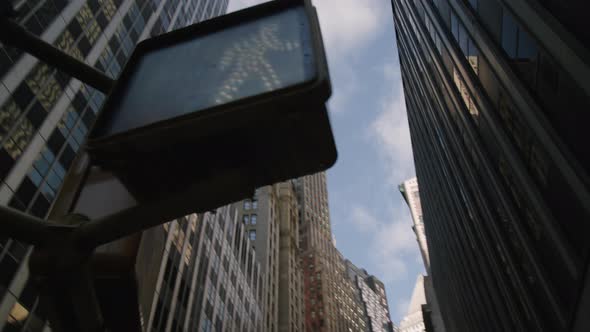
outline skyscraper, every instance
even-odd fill
[[[263,282],[264,276],[245,227],[238,218],[238,212],[231,206],[224,206],[211,213],[190,215],[144,232],[138,256],[140,269],[138,276],[141,291],[139,295],[144,331],[219,331],[224,330],[249,331],[259,331],[264,330],[265,309],[260,299],[265,292]]]
[[[337,252],[333,242],[329,216],[326,177],[325,172],[305,176],[294,180],[299,203],[300,237],[302,252],[302,260],[304,285],[305,313],[305,329],[311,331],[336,331],[337,303],[334,298],[337,275]]]
[[[292,183],[288,181],[262,187],[257,189],[253,198],[244,200],[233,205],[238,209],[240,219],[246,230],[261,266],[263,277],[264,293],[260,299],[265,311],[264,330],[269,331],[304,331],[303,287],[302,270],[300,264],[300,255],[298,225],[298,202]]]
[[[64,178],[93,123],[104,98],[102,93],[16,49],[2,45],[0,49],[0,178],[0,203],[43,218],[48,214],[61,188]],[[227,10],[228,0],[184,0],[180,1],[132,0],[99,0],[77,1],[53,0],[15,1],[21,14],[16,21],[53,45],[114,77],[118,75],[137,42],[141,39],[222,14]],[[38,299],[28,278],[27,257],[31,249],[22,243],[3,237],[0,242],[0,329],[40,331],[45,323],[41,313],[35,312]]]
[[[590,329],[586,318],[590,299],[590,285],[583,283],[588,269],[590,222],[590,197],[588,175],[590,160],[585,145],[589,132],[586,128],[590,115],[590,69],[587,21],[578,12],[588,10],[587,2],[471,0],[467,1],[449,0],[424,1],[392,0],[403,83],[425,226],[430,252],[431,278],[436,290],[447,328],[451,331],[582,331]]]
[[[305,331],[388,331],[393,329],[389,316],[387,301],[383,284],[375,278],[367,275],[362,284],[366,288],[364,294],[360,289],[361,285],[351,279],[345,258],[336,248],[332,234],[328,206],[326,176],[323,172],[299,178],[294,181],[298,199],[301,258],[304,284],[305,318]],[[371,316],[367,316],[367,304],[370,309]]]

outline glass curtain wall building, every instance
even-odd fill
[[[590,196],[588,174],[590,159],[585,142],[589,141],[587,125],[590,115],[590,65],[586,30],[577,30],[580,15],[567,16],[574,7],[588,7],[581,1],[572,1],[573,7],[559,6],[556,1],[446,0],[392,0],[403,82],[427,238],[430,251],[432,279],[448,329],[452,331],[566,331],[585,315],[578,303],[584,282],[590,247]],[[552,11],[555,6],[561,7],[562,11]],[[568,16],[574,21],[563,21]]]
[[[43,218],[49,213],[62,185],[66,172],[71,166],[104,99],[102,93],[16,49],[0,44],[0,203]],[[138,40],[181,27],[225,13],[229,0],[71,0],[22,0],[14,1],[20,14],[16,20],[41,38],[73,56],[116,78]],[[44,325],[43,313],[34,313],[38,298],[27,280],[27,266],[23,264],[30,250],[25,244],[3,237],[0,241],[0,330],[5,331],[40,331]]]
[[[213,212],[199,215],[193,214],[144,232],[138,259],[146,262],[146,270],[138,276],[141,285],[154,285],[146,290],[146,297],[140,294],[144,331],[154,332],[161,331],[177,332],[186,331],[264,331],[264,309],[263,302],[259,300],[264,292],[262,280],[264,276],[245,227],[238,218],[238,211],[231,206],[225,206]],[[154,245],[161,242],[162,246]]]

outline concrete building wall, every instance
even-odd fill
[[[416,281],[415,285],[409,305],[406,314],[400,323],[400,332],[425,332],[425,326],[423,314],[422,306],[426,304],[426,301],[424,285],[424,276],[419,275]]]
[[[336,327],[337,304],[334,298],[336,281],[336,268],[337,254],[333,243],[329,216],[327,190],[325,173],[322,172],[296,179],[295,186],[299,202],[300,228],[300,242],[301,240],[304,279],[306,330],[313,331],[334,331]]]
[[[430,267],[430,259],[429,257],[427,240],[424,226],[422,209],[419,191],[418,181],[416,177],[405,181],[399,186],[400,191],[407,203],[410,210],[413,222],[413,230],[416,235],[420,250],[426,270],[429,271]]]
[[[335,288],[336,289],[335,300],[337,304],[337,312],[338,316],[337,323],[337,331],[371,331],[369,324],[369,318],[361,296],[360,291],[356,286],[354,280],[349,276],[348,265],[349,261],[345,259],[341,253],[337,252],[338,258],[337,267],[337,278]]]
[[[286,332],[304,331],[303,283],[303,276],[300,260],[298,206],[296,195],[291,182],[284,182],[276,185],[278,193],[279,203],[280,234],[279,247],[279,278],[278,293],[279,331]]]

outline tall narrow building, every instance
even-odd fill
[[[426,305],[426,300],[424,284],[424,276],[419,275],[416,281],[408,307],[406,314],[400,323],[400,332],[427,332],[425,325],[423,311],[423,306]]]
[[[430,257],[431,275],[448,331],[590,331],[587,313],[590,308],[590,283],[588,270],[590,223],[590,159],[585,142],[590,139],[586,124],[590,121],[590,49],[587,18],[581,13],[588,12],[588,1],[433,0],[429,1],[392,0],[397,42],[407,111]]]
[[[43,218],[48,215],[60,190],[65,176],[82,144],[104,99],[103,94],[21,51],[4,45],[0,45],[0,203]],[[27,1],[13,1],[21,14],[15,20],[41,38],[73,56],[105,72],[112,77],[117,77],[137,42],[142,39],[181,27],[225,13],[229,0],[182,0],[178,1],[132,0],[31,0]],[[14,331],[41,331],[45,325],[45,316],[37,311],[38,299],[28,278],[27,258],[31,249],[24,244],[3,237],[0,241],[0,329]]]
[[[412,228],[416,236],[424,265],[428,272],[430,268],[430,262],[427,241],[424,227],[423,216],[420,198],[417,178],[413,178],[405,181],[399,185],[399,189],[410,210],[412,218],[413,224]]]
[[[260,263],[263,278],[262,283],[264,291],[259,300],[263,305],[266,316],[264,320],[264,331],[282,331],[289,332],[304,331],[303,284],[303,277],[300,259],[298,202],[292,181],[287,181],[264,187],[258,188],[252,198],[232,204],[239,212],[240,219],[250,239],[253,248]]]
[[[336,265],[338,261],[337,252],[333,242],[329,216],[326,177],[325,173],[321,172],[296,179],[295,184],[299,203],[300,239],[302,251],[302,259],[304,286],[305,312],[305,331],[335,331],[337,312],[335,297],[335,280],[337,280]]]
[[[303,269],[305,313],[305,331],[331,332],[342,331],[393,331],[393,325],[390,320],[387,301],[384,286],[377,278],[367,275],[362,283],[364,292],[360,290],[361,285],[349,276],[347,261],[335,246],[332,235],[329,215],[326,176],[323,172],[299,178],[294,181],[299,203],[299,215],[300,245],[302,252],[301,260]]]
[[[278,203],[275,186],[265,186],[256,190],[254,197],[233,204],[239,212],[240,219],[245,228],[252,245],[259,259],[264,277],[263,283],[265,291],[260,300],[264,304],[266,316],[264,320],[265,324],[265,330],[270,331],[276,331],[278,327],[278,307],[279,295],[278,291],[279,281],[279,228]]]
[[[277,188],[279,211],[279,265],[278,302],[278,332],[301,332],[305,331],[303,287],[303,272],[301,264],[301,249],[299,245],[299,215],[297,198],[292,181],[276,184]]]

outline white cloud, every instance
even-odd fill
[[[397,215],[394,222],[383,224],[376,236],[376,241],[379,246],[376,251],[383,257],[391,257],[398,256],[403,253],[411,252],[417,249],[417,244],[414,233],[411,228],[412,223],[404,214],[403,216]]]
[[[331,79],[333,86],[333,94],[329,101],[329,110],[333,113],[338,113],[350,108],[348,105],[352,97],[358,88],[357,78],[357,74],[352,70],[352,66],[344,65],[339,63],[334,66],[337,70],[331,71]]]
[[[401,317],[404,317],[406,314],[407,313],[410,302],[410,299],[408,298],[404,299],[399,299],[395,304],[394,310],[395,310],[397,315]]]
[[[377,31],[385,26],[380,20],[388,18],[384,14],[381,8],[383,4],[378,0],[316,0],[311,2],[317,9],[323,37],[329,51],[337,53],[344,52],[368,42],[374,39]],[[228,8],[228,12],[232,12],[262,3],[267,1],[259,0],[230,0]]]
[[[401,77],[400,74],[400,69],[397,63],[390,62],[385,64],[381,67],[377,67],[376,70],[381,71],[386,81],[390,82],[399,81]]]
[[[384,21],[389,18],[382,11],[382,1],[378,0],[316,0],[312,2],[317,9],[333,82],[333,95],[330,101],[330,111],[335,114],[350,108],[348,105],[358,89],[358,75],[355,69],[358,67],[354,58],[355,50],[365,47],[377,37],[381,29],[385,29],[389,25]]]
[[[313,0],[313,4],[317,9],[324,42],[334,84],[333,95],[330,101],[329,110],[333,113],[337,113],[346,109],[350,100],[358,88],[357,81],[357,73],[352,69],[356,67],[353,57],[354,51],[366,46],[378,36],[380,30],[391,27],[387,22],[391,18],[383,10],[383,0]],[[228,12],[239,10],[265,2],[261,0],[230,0]]]
[[[414,176],[413,157],[410,134],[409,130],[404,97],[401,84],[398,89],[393,90],[383,98],[381,105],[381,111],[368,129],[368,133],[379,153],[385,162],[385,166],[388,172],[388,180],[391,185],[397,185],[407,178]],[[391,69],[384,68],[384,76],[391,75]]]
[[[370,214],[366,208],[358,206],[354,206],[352,210],[351,219],[354,225],[362,232],[373,232],[380,226],[378,222],[374,216]]]
[[[386,17],[381,9],[382,5],[381,1],[375,0],[317,0],[312,2],[317,7],[323,37],[329,52],[334,52],[337,57],[352,49],[360,46],[373,40],[380,29],[386,26],[380,21]]]
[[[414,234],[411,228],[411,222],[407,214],[400,210],[390,209],[390,216],[388,216],[388,221],[379,220],[366,208],[362,206],[354,206],[351,211],[350,220],[359,231],[370,234],[370,251],[372,254],[371,258],[377,270],[376,274],[382,281],[387,282],[403,279],[407,276],[408,271],[407,264],[414,262],[419,255],[418,246],[416,242]]]

